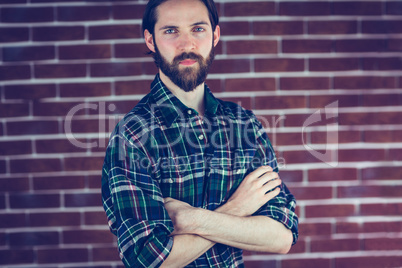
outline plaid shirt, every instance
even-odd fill
[[[173,230],[173,224],[163,204],[163,197],[171,197],[185,202],[193,206],[213,210],[225,203],[235,191],[245,176],[261,165],[270,165],[277,171],[277,162],[272,146],[260,123],[252,113],[233,103],[220,101],[213,96],[209,89],[205,85],[205,96],[206,112],[202,119],[196,111],[187,107],[167,89],[157,75],[151,86],[151,92],[143,98],[135,108],[125,116],[112,133],[106,153],[102,174],[102,191],[103,205],[106,212],[110,229],[117,237],[120,256],[126,267],[159,267],[169,254],[173,244],[173,238],[168,236]],[[298,236],[298,219],[295,213],[295,198],[283,183],[280,194],[258,210],[254,215],[265,215],[282,223],[293,232],[294,244]],[[186,267],[243,267],[242,250],[221,244],[217,244]]]

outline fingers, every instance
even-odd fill
[[[254,179],[258,179],[266,173],[268,172],[272,172],[273,171],[272,167],[268,166],[262,166],[258,168],[249,174]]]

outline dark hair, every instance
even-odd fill
[[[157,21],[157,15],[156,8],[163,3],[170,0],[149,0],[144,13],[142,23],[142,31],[148,30],[153,36],[154,34],[154,28]],[[212,29],[214,31],[219,22],[219,18],[217,10],[215,4],[213,0],[200,0],[207,8]]]

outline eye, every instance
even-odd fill
[[[176,33],[176,29],[167,29],[167,31],[166,29],[164,33],[167,34],[172,34]]]
[[[194,32],[203,32],[206,30],[204,28],[200,27],[196,27],[195,29],[194,27]]]

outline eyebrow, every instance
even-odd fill
[[[172,29],[176,29],[180,27],[172,25],[171,25],[164,25],[166,26],[162,26],[162,27],[158,29],[161,30]],[[189,26],[193,26],[192,27],[194,26],[203,25],[210,25],[206,22],[204,21],[201,21],[194,23]]]

